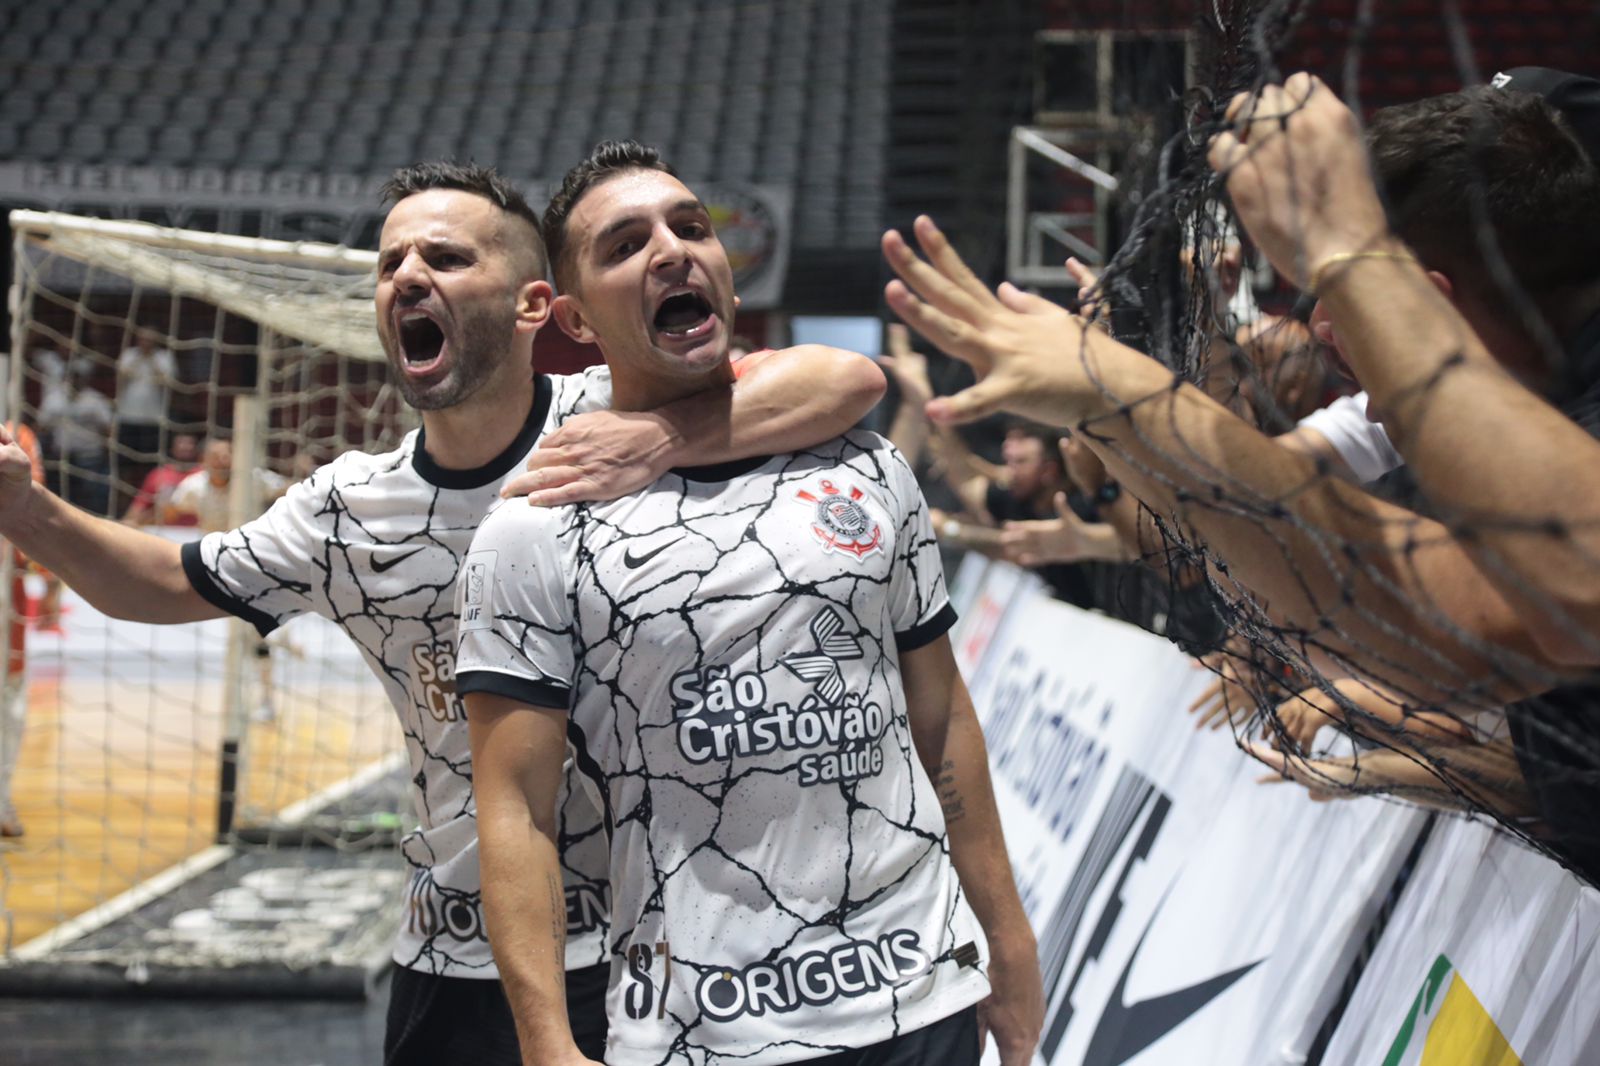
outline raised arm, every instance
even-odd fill
[[[1354,116],[1325,83],[1299,73],[1283,84],[1235,99],[1227,114],[1237,127],[1215,138],[1209,160],[1224,175],[1241,219],[1279,270],[1303,286],[1314,286],[1338,332],[1342,349],[1423,491],[1441,508],[1469,522],[1475,534],[1462,545],[1522,618],[1546,655],[1581,666],[1600,661],[1600,442],[1504,371],[1458,311],[1440,294],[1406,247],[1390,233]]]
[[[918,752],[938,791],[949,840],[951,858],[964,892],[984,932],[990,951],[988,976],[993,992],[979,1007],[984,1026],[995,1035],[1003,1066],[1030,1064],[1043,1024],[1044,1003],[1036,940],[1018,895],[993,794],[983,733],[965,686],[957,671],[948,636],[942,636],[926,646],[901,654],[901,666],[909,716]]]
[[[1319,472],[1315,462],[1276,443],[1158,363],[1047,301],[1004,285],[997,296],[973,276],[929,218],[917,220],[917,239],[931,259],[920,260],[896,233],[885,236],[885,254],[903,281],[889,284],[890,307],[942,349],[974,366],[981,380],[963,394],[933,400],[929,412],[936,420],[963,421],[1006,409],[1053,425],[1089,429],[1085,437],[1123,487],[1161,515],[1176,517],[1229,566],[1224,585],[1237,596],[1248,596],[1310,654],[1333,658],[1428,701],[1495,674],[1494,697],[1508,702],[1555,683],[1526,625],[1446,528]]]
[[[97,609],[110,617],[149,623],[179,623],[223,616],[223,612],[205,601],[193,589],[183,570],[179,544],[77,509],[33,481],[29,457],[4,428],[0,426],[0,535],[54,574]]]
[[[740,361],[740,376],[732,387],[706,391],[647,412],[597,411],[573,417],[546,438],[529,461],[529,470],[506,485],[504,496],[527,495],[532,505],[545,506],[618,498],[648,485],[672,467],[714,464],[754,456],[800,450],[830,439],[852,428],[881,398],[887,386],[882,371],[865,356],[821,345],[802,345],[779,351],[756,353]]]
[[[493,953],[514,1016],[524,1066],[587,1064],[574,1043],[566,1010],[564,959],[566,908],[557,844],[556,797],[565,755],[566,711],[525,705],[518,700],[485,692],[470,692],[464,696],[470,732],[485,917]]]

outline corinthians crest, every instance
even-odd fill
[[[828,480],[822,480],[821,496],[804,489],[795,494],[799,500],[813,506],[812,530],[826,550],[848,554],[859,560],[882,549],[882,527],[860,501],[867,495],[861,489],[852,486],[847,495]]]

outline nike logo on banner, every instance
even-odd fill
[[[374,573],[381,573],[390,569],[399,563],[424,550],[419,546],[407,552],[391,557],[386,560],[381,560],[375,557],[371,560],[371,568]]]
[[[627,568],[634,569],[643,565],[670,546],[672,541],[661,543],[656,548],[635,556],[630,548],[625,551],[623,562]]]
[[[1159,904],[1128,960],[1108,1000],[1082,1061],[1082,1066],[1121,1066],[1185,1022],[1264,960],[1259,960],[1184,988],[1129,1005],[1125,1000],[1126,986],[1143,944],[1161,911]]]

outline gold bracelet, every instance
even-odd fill
[[[1377,259],[1401,262],[1418,263],[1416,256],[1408,251],[1404,252],[1381,250],[1365,250],[1349,252],[1337,253],[1327,256],[1314,267],[1310,274],[1307,291],[1314,295],[1318,295],[1323,276],[1329,268],[1361,259]]]

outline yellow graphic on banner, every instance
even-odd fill
[[[1443,1004],[1428,1031],[1420,1066],[1524,1066],[1484,1006],[1457,972],[1445,996]]]
[[[1524,1066],[1491,1016],[1447,957],[1441,954],[1433,963],[1384,1061],[1384,1066]]]

